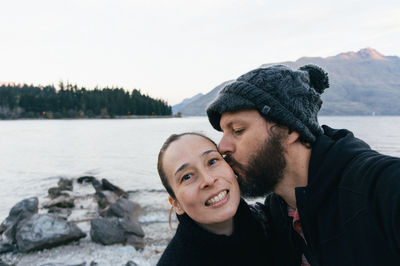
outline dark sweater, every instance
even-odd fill
[[[303,231],[308,245],[291,229],[291,219],[287,215],[287,207],[284,201],[276,194],[270,194],[265,201],[266,212],[270,214],[270,223],[274,241],[279,241],[275,249],[277,256],[282,258],[290,252],[298,257],[304,251],[311,265],[400,265],[400,159],[380,154],[372,149],[364,142],[355,138],[349,130],[334,130],[324,125],[325,134],[319,137],[312,147],[309,169],[308,183],[307,187],[299,187],[295,189],[297,206]]]
[[[178,216],[179,224],[175,235],[167,247],[157,265],[161,266],[166,265],[180,265],[184,266],[197,265],[219,265],[269,265],[269,249],[268,242],[261,226],[253,217],[248,205],[242,199],[238,209],[234,217],[234,231],[231,236],[221,235],[216,235],[201,228],[190,218],[186,214]]]

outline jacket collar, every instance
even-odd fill
[[[360,153],[370,150],[370,146],[361,140],[354,137],[353,133],[345,129],[335,130],[323,124],[324,135],[321,135],[313,145],[310,159],[307,190],[307,207],[310,211],[314,211],[320,207],[320,206],[340,181],[340,175],[347,163]]]
[[[181,215],[177,215],[179,222],[176,236],[178,236],[186,243],[192,245],[201,245],[199,246],[207,245],[208,248],[212,247],[231,246],[235,246],[239,245],[244,242],[248,239],[249,231],[255,229],[254,224],[257,223],[253,217],[249,208],[246,202],[242,198],[236,213],[234,217],[234,229],[233,234],[229,236],[223,235],[217,235],[207,231],[201,227],[195,222],[186,214]]]

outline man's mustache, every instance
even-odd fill
[[[243,170],[243,166],[233,158],[231,154],[226,154],[224,157],[225,161],[233,168],[234,166],[236,169]],[[236,171],[235,172],[237,175]]]
[[[224,158],[227,163],[232,166],[233,164],[237,164],[237,161],[233,158],[231,154],[228,154],[224,155]]]

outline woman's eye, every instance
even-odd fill
[[[216,158],[212,158],[214,159],[209,160],[208,165],[213,165],[220,159]]]
[[[190,174],[186,174],[182,176],[181,181],[182,182],[190,179],[192,175]]]

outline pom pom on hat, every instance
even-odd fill
[[[308,72],[310,80],[310,84],[315,90],[317,93],[322,94],[323,93],[325,89],[329,87],[329,83],[328,74],[321,68],[315,65],[309,64],[299,68],[299,70],[302,70]]]

